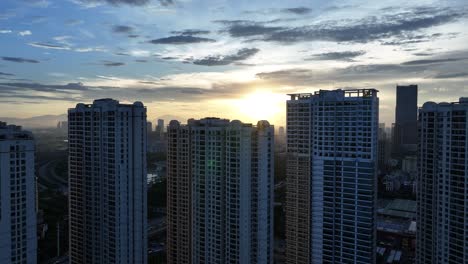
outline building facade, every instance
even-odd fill
[[[417,137],[418,133],[417,123],[418,113],[417,101],[418,95],[418,85],[399,86],[399,84],[396,88],[396,103],[395,120],[393,138],[393,155],[400,156],[406,154],[409,152],[413,152],[416,148],[418,141]]]
[[[4,122],[0,122],[0,263],[6,263],[17,264],[22,263],[33,264],[37,263],[37,243],[36,220],[36,191],[35,168],[35,143],[31,132],[23,131],[20,126],[8,125]]]
[[[133,104],[121,104],[117,101],[110,99],[95,100],[92,104],[77,104],[76,108],[69,109],[68,113],[69,127],[69,213],[70,263],[76,264],[81,263],[91,264],[96,263],[147,263],[147,243],[146,152],[146,109],[140,101]]]
[[[417,196],[418,209],[417,214],[417,234],[416,263],[420,264],[427,263],[468,263],[468,201],[467,197],[468,189],[468,131],[468,98],[460,98],[458,103],[443,103],[437,104],[430,101],[424,104],[419,113],[419,142],[418,163]]]
[[[172,120],[168,128],[168,209],[168,263],[273,263],[273,193],[274,187],[273,170],[274,128],[265,121],[260,121],[256,127],[236,121],[214,118],[207,118],[199,120],[190,120],[186,126]]]
[[[349,90],[320,91],[313,94],[291,94],[291,99],[287,101],[287,149],[288,155],[286,209],[286,263],[374,263],[376,236],[375,228],[377,188],[378,105],[377,91],[373,89],[359,89]]]

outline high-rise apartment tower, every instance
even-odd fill
[[[417,192],[417,229],[416,264],[435,263],[468,263],[468,131],[468,98],[460,98],[459,102],[453,103],[439,103],[427,102],[420,108],[419,117],[419,140],[418,163]]]
[[[117,101],[110,99],[95,100],[92,104],[78,104],[68,111],[69,129],[69,214],[70,262],[74,264],[135,263],[133,264],[147,263],[147,241],[146,154],[146,109],[140,101],[132,104],[121,104]]]
[[[37,243],[36,220],[36,191],[35,168],[35,143],[31,133],[21,129],[21,127],[0,122],[0,263],[23,264],[37,264]]]
[[[173,120],[168,127],[168,204],[167,210],[168,222],[168,263],[273,263],[273,172],[274,128],[265,121],[259,121],[256,127],[236,121],[214,118],[207,118],[199,120],[189,120],[187,126]]]
[[[287,170],[286,221],[286,263],[375,263],[375,253],[376,235],[375,226],[377,179],[378,113],[378,105],[377,89],[356,89],[348,90],[319,91],[312,94],[291,94],[287,104]]]

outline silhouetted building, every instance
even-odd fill
[[[380,125],[379,123],[378,140],[378,167],[380,172],[382,173],[387,171],[388,166],[390,158],[390,145],[389,138],[386,131],[385,123],[381,123]]]
[[[163,140],[164,138],[165,127],[164,126],[164,120],[162,119],[158,119],[157,121],[157,125],[155,129],[155,131],[157,135],[157,137],[159,140]]]
[[[396,105],[395,120],[393,138],[393,151],[394,155],[400,156],[410,152],[415,152],[417,145],[417,115],[418,117],[417,109],[418,87],[417,85],[411,85],[407,86],[396,86]]]
[[[167,224],[167,261],[171,263],[273,263],[273,215],[274,163],[273,157],[274,141],[274,128],[266,121],[259,121],[256,127],[236,121],[214,118],[207,118],[199,120],[189,120],[186,126],[172,120],[168,128],[168,145],[167,176],[168,185]]]
[[[69,247],[70,263],[74,264],[129,263],[147,263],[147,197],[146,187],[147,183],[146,166],[146,109],[140,101],[132,104],[120,104],[117,100],[107,99],[94,100],[93,104],[78,104],[68,111],[69,129],[69,212],[70,240]]]
[[[443,103],[437,104],[430,101],[424,104],[419,113],[419,136],[417,200],[418,204],[417,219],[417,239],[416,264],[435,263],[468,263],[468,156],[468,98],[460,98],[458,103]]]
[[[377,176],[378,104],[377,89],[354,89],[348,90],[319,91],[312,94],[291,94],[291,99],[287,101],[287,149],[288,159],[287,168],[286,221],[286,262],[291,264],[296,263],[375,263],[375,254],[376,236],[375,221]]]
[[[21,127],[0,122],[0,263],[23,264],[21,263],[34,264],[37,262],[37,244],[36,221],[36,191],[35,168],[35,143],[32,134],[21,129]]]

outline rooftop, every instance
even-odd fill
[[[33,138],[32,133],[28,131],[24,131],[21,126],[11,125],[9,125],[5,122],[1,122],[0,120],[0,141],[7,140],[32,140]]]
[[[411,219],[415,219],[416,215],[417,204],[416,201],[410,200],[400,199],[397,199],[390,201],[387,205],[382,208],[378,208],[378,214],[386,216],[397,217],[395,218]]]
[[[322,90],[316,91],[312,94],[313,93],[307,93],[287,94],[291,97],[290,100],[305,100],[313,98],[355,98],[372,97],[376,97],[378,90],[371,88],[365,88],[361,89],[346,89],[326,90]]]

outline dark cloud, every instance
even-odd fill
[[[54,44],[45,43],[35,42],[31,42],[33,43],[29,43],[29,45],[34,47],[48,49],[64,50],[68,50],[71,48],[69,47],[64,45]]]
[[[359,20],[333,21],[327,21],[319,24],[296,27],[269,26],[268,24],[260,22],[242,20],[226,21],[215,21],[226,26],[225,31],[229,33],[232,37],[241,37],[245,38],[256,37],[252,40],[259,40],[286,43],[313,41],[357,42],[363,43],[381,39],[388,39],[392,37],[405,36],[409,32],[425,29],[455,21],[467,15],[465,11],[447,8],[429,7],[419,7],[407,11],[394,14],[388,14],[380,16],[370,16]],[[418,39],[414,39],[411,41],[418,41]]]
[[[130,38],[137,38],[140,36],[136,34],[131,34],[127,36]]]
[[[178,31],[172,31],[171,34],[180,35],[187,35],[191,36],[196,35],[205,35],[210,33],[210,31],[208,30],[190,29],[186,29],[188,30]]]
[[[468,72],[460,72],[456,73],[444,73],[446,74],[440,73],[430,78],[437,79],[448,79],[457,78],[468,77]]]
[[[282,9],[283,12],[287,13],[291,13],[299,15],[302,15],[310,13],[312,10],[312,9],[305,7],[298,7],[294,8],[290,8]]]
[[[450,62],[455,62],[468,59],[468,57],[464,57],[466,58],[448,58],[434,59],[420,60],[416,60],[408,61],[401,64],[403,65],[421,65],[434,64]]]
[[[15,74],[8,73],[2,72],[0,72],[0,76],[15,76]]]
[[[78,25],[84,23],[84,21],[82,20],[74,19],[70,19],[66,21],[65,20],[65,25],[69,26],[73,26]]]
[[[112,27],[112,31],[115,33],[123,33],[127,34],[133,32],[134,28],[129,26],[123,25],[117,25]]]
[[[125,63],[121,62],[107,61],[103,61],[102,64],[103,65],[107,67],[116,67],[125,65]]]
[[[228,26],[226,30],[232,37],[252,37],[256,36],[261,37],[261,36],[265,37],[273,34],[276,32],[280,32],[288,29],[284,27],[272,26],[266,26],[263,22],[259,22],[244,20],[236,20],[230,21],[222,20],[220,21],[215,21],[215,22],[224,24]]]
[[[81,0],[81,2],[85,2],[92,3],[92,2],[99,3],[108,3],[114,5],[123,5],[121,4],[134,5],[139,6],[147,4],[151,1],[149,0]]]
[[[159,1],[162,6],[169,6],[174,4],[174,1],[172,0],[159,0]]]
[[[95,2],[108,3],[114,5],[123,5],[121,4],[140,6],[145,5],[151,2],[151,0],[80,0],[83,2]],[[172,0],[159,0],[160,4],[164,6],[168,6],[174,4],[174,1]]]
[[[317,54],[313,55],[309,58],[305,59],[308,60],[328,60],[349,61],[353,61],[354,58],[364,55],[366,53],[363,51],[346,51],[342,52],[332,52]]]
[[[14,87],[16,92],[22,90],[28,91],[50,92],[63,93],[67,93],[71,91],[85,91],[89,88],[81,83],[70,83],[63,85],[45,85],[37,83],[28,83],[20,82],[22,83],[17,82],[15,83],[11,82],[9,83],[0,83],[0,91],[6,91],[10,90]]]
[[[434,55],[434,53],[428,52],[415,52],[417,53],[413,53],[413,55],[418,56],[430,56]]]
[[[215,56],[211,56],[196,60],[193,61],[193,64],[199,65],[210,66],[215,66],[228,65],[236,62],[245,60],[253,56],[260,51],[259,49],[255,48],[245,48],[240,50],[235,54],[220,56],[222,55]]]
[[[7,61],[21,63],[39,63],[39,61],[32,59],[23,58],[19,57],[2,57],[1,56],[2,60]]]
[[[415,34],[412,32],[403,32],[400,34],[392,36],[392,38],[388,40],[382,41],[381,42],[382,45],[389,45],[398,46],[412,44],[434,41],[434,40],[442,38],[445,35],[441,33],[429,34]],[[451,35],[448,35],[449,38],[451,38]]]
[[[172,44],[176,45],[183,44],[200,43],[207,42],[215,42],[215,40],[207,38],[196,37],[188,35],[180,35],[178,36],[172,36],[164,38],[155,39],[150,41],[149,42],[153,44]]]
[[[144,63],[149,62],[147,60],[141,59],[136,59],[135,62]]]

